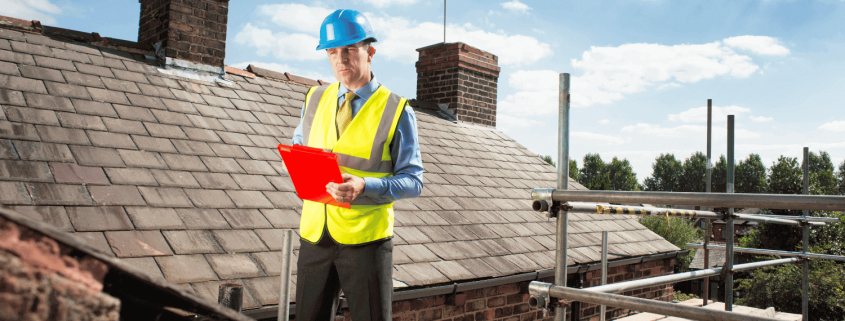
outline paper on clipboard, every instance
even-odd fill
[[[343,181],[340,169],[337,163],[337,155],[332,153],[325,152],[321,149],[298,145],[290,145],[279,144],[278,149],[295,187],[298,197],[302,199],[345,208],[351,208],[350,203],[341,203],[335,200],[326,190],[326,185],[330,182],[341,184]]]

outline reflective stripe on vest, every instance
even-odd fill
[[[406,104],[406,100],[381,86],[377,89],[355,116],[341,137],[337,137],[336,118],[339,83],[312,88],[306,95],[306,108],[303,118],[303,144],[310,147],[320,148],[338,155],[338,162],[342,171],[360,177],[389,177],[393,175],[393,163],[389,151],[389,147],[395,133],[399,118]],[[351,203],[351,210],[308,201],[304,201],[300,227],[301,237],[310,242],[318,242],[322,236],[325,225],[334,240],[342,244],[360,244],[387,238],[393,236],[393,216],[392,203],[378,204],[365,197],[360,197]]]

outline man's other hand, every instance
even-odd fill
[[[333,197],[336,201],[343,203],[350,203],[363,193],[365,186],[365,182],[363,178],[348,174],[342,174],[342,176],[344,183],[340,184],[332,182],[326,185],[326,189]]]

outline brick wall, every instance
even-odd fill
[[[448,108],[454,110],[457,120],[492,127],[496,127],[497,82],[500,70],[497,64],[498,57],[490,53],[478,49],[463,43],[454,43],[438,44],[418,49],[419,57],[416,67],[418,76],[417,87],[417,100],[433,102],[440,104],[449,104]]]
[[[218,67],[224,66],[228,5],[228,0],[140,0],[141,7],[138,42],[152,45],[161,42],[166,57],[182,59]]]
[[[636,264],[609,268],[607,275],[607,283],[614,283],[665,275],[673,273],[674,265],[674,259],[665,259]],[[672,301],[673,285],[668,285],[656,286],[628,291],[619,294],[663,301]],[[583,303],[578,306],[578,315],[580,320],[598,320],[600,315],[600,306],[592,304]],[[583,278],[583,287],[591,287],[601,285],[601,271],[597,270],[586,273]],[[607,307],[605,317],[609,320],[623,317],[634,313],[636,311],[612,307]]]
[[[394,302],[392,307],[393,321],[472,321],[476,320],[517,321],[531,321],[538,320],[549,321],[555,319],[552,311],[544,318],[541,310],[528,307],[528,282],[520,282],[462,292],[452,295],[444,295]],[[608,283],[613,283],[669,274],[673,271],[674,259],[663,259],[644,263],[610,268],[608,272]],[[673,285],[664,285],[624,292],[624,295],[667,301],[672,299]],[[599,319],[600,306],[596,305],[574,302],[568,311],[567,319],[595,321]],[[598,286],[601,281],[601,271],[593,271],[580,275],[568,275],[572,282],[579,283],[572,278],[581,278],[582,287]],[[608,320],[619,318],[636,313],[626,309],[607,307],[606,316]],[[339,317],[334,321],[353,321],[346,310],[343,317]],[[554,278],[547,278],[540,281],[552,283]]]

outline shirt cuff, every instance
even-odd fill
[[[377,198],[385,192],[386,186],[383,179],[378,178],[374,177],[363,177],[365,184],[365,188],[361,195],[367,197],[373,198]]]

